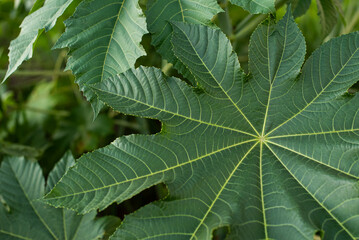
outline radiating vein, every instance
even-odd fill
[[[46,200],[50,200],[66,198],[72,196],[93,192],[113,187],[122,184],[129,182],[132,182],[141,179],[149,177],[175,169],[195,162],[202,159],[229,149],[233,148],[237,146],[256,141],[257,140],[254,139],[250,140],[236,143],[232,145],[228,146],[225,147],[212,152],[193,159],[186,162],[175,165],[162,170],[157,171],[152,173],[136,177],[137,178],[128,179],[124,181],[111,184],[99,188],[95,188],[88,190],[80,191],[70,194],[69,194],[58,196],[45,197]]]
[[[344,171],[338,168],[336,168],[321,161],[312,157],[311,157],[299,152],[287,147],[277,143],[270,141],[268,141],[266,142],[277,146],[287,150],[301,156],[316,162],[324,166],[339,172],[343,174],[359,180],[359,176],[354,175]]]
[[[359,49],[359,47],[356,48],[356,49],[351,55],[345,63],[340,69],[334,76],[320,92],[307,104],[299,111],[291,117],[281,124],[276,127],[265,135],[268,136],[276,130],[282,127],[287,123],[299,115],[303,112],[317,100],[321,95],[336,79],[345,68],[347,65],[352,59],[358,51]],[[313,82],[313,79],[312,80]]]
[[[238,106],[223,88],[220,82],[216,78],[200,56],[196,49],[193,45],[190,38],[188,37],[187,33],[180,28],[177,28],[184,33],[184,37],[185,35],[188,41],[196,55],[201,62],[204,67],[205,67],[207,71],[216,82],[218,86],[227,97],[233,105],[244,118],[255,132],[259,137],[259,133],[258,132],[246,116]]]
[[[197,227],[191,236],[191,240],[194,238],[197,232],[202,225],[206,219],[208,215],[211,211],[213,207],[217,201],[223,191],[224,190],[234,174],[243,161],[248,155],[258,144],[258,142],[256,142],[244,155],[240,161],[239,161],[230,174],[227,178],[225,182],[219,191],[216,195],[215,199],[212,202],[207,211],[204,215]]]
[[[343,230],[345,230],[348,235],[354,240],[356,240],[356,239],[346,227],[338,220],[328,208],[323,205],[323,203],[316,198],[302,183],[287,167],[278,156],[267,143],[266,145],[268,148],[274,155],[282,165],[288,172],[297,182],[318,204],[324,209],[326,210],[326,211],[332,218],[334,220],[338,223]]]

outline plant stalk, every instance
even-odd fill
[[[12,74],[14,76],[69,76],[73,74],[69,71],[64,72],[62,71],[41,70],[20,70],[22,71],[17,71]],[[0,70],[0,75],[4,75],[6,74],[6,70]]]

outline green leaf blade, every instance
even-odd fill
[[[251,13],[251,14],[266,13],[274,12],[275,10],[275,0],[230,0],[232,3],[233,4],[240,6]]]
[[[173,24],[174,31],[172,41],[174,48],[174,52],[177,57],[191,72],[195,76],[199,86],[205,90],[209,95],[222,100],[238,115],[239,121],[244,122],[243,126],[246,132],[257,133],[256,129],[243,112],[239,104],[241,96],[235,93],[242,91],[243,85],[244,73],[241,71],[237,57],[233,51],[228,39],[220,30],[216,30],[203,26],[193,27],[197,25],[190,25],[179,22]],[[206,44],[200,44],[199,37],[202,36]],[[222,41],[226,44],[221,44]],[[206,50],[211,49],[210,52]]]
[[[324,218],[319,221],[324,222],[329,220],[335,222],[326,227],[325,225],[319,226],[330,236],[335,235],[343,239],[357,239],[359,232],[357,228],[359,221],[359,212],[357,208],[359,201],[359,193],[358,178],[349,177],[332,170],[324,166],[314,162],[292,152],[284,151],[276,146],[268,146],[268,147],[276,157],[298,183],[308,194],[310,199],[315,201],[323,213],[315,216]]]
[[[152,43],[157,49],[164,59],[173,64],[176,69],[195,84],[195,80],[191,74],[186,68],[175,56],[172,51],[171,38],[172,28],[171,30],[170,22],[175,21],[200,24],[209,26],[214,24],[211,21],[216,14],[223,11],[219,6],[216,0],[201,0],[197,1],[187,0],[176,0],[172,1],[162,0],[154,0],[149,2],[148,9],[146,12],[148,29],[152,35]]]
[[[158,69],[144,68],[133,69],[91,86],[101,100],[117,111],[138,116],[159,119],[162,123],[162,131],[156,135],[144,136],[133,135],[120,138],[110,145],[83,156],[46,197],[45,201],[56,206],[71,207],[83,213],[97,208],[103,209],[114,201],[119,202],[129,198],[149,187],[162,182],[168,186],[170,196],[165,200],[151,204],[128,216],[114,234],[112,239],[210,239],[215,228],[229,226],[228,239],[283,239],[283,231],[292,239],[312,239],[316,231],[324,231],[324,239],[355,239],[359,237],[357,228],[359,216],[358,203],[359,199],[358,121],[358,96],[348,96],[345,92],[358,79],[357,32],[334,39],[323,45],[308,59],[299,76],[305,53],[305,42],[289,12],[279,23],[264,21],[252,36],[250,59],[250,74],[246,75],[241,71],[237,58],[224,34],[215,29],[199,25],[174,22],[172,42],[175,55],[195,77],[199,87],[194,89],[174,78],[165,78]]]
[[[343,130],[347,127],[341,123],[344,119],[339,120],[339,127],[333,127],[332,121],[343,104],[348,105],[345,100],[341,100],[347,89],[353,85],[357,80],[359,61],[359,36],[357,32],[336,38],[324,44],[308,59],[303,68],[300,81],[293,81],[289,82],[288,87],[289,91],[283,95],[283,93],[277,93],[283,96],[272,101],[272,109],[269,110],[268,117],[276,115],[271,122],[272,129],[268,129],[268,135],[286,135],[313,132],[324,132],[336,130]],[[327,105],[327,101],[332,101],[337,98],[339,101],[331,105]],[[320,120],[307,122],[314,116]],[[320,118],[324,114],[328,115],[328,119]],[[353,124],[357,122],[354,115]],[[279,112],[282,117],[277,117]],[[307,124],[304,128],[303,123]]]
[[[82,216],[72,211],[63,209],[55,209],[39,201],[45,190],[45,183],[39,164],[28,161],[23,158],[8,158],[2,162],[0,171],[1,181],[0,193],[9,207],[11,212],[7,212],[1,204],[0,217],[0,233],[1,239],[77,239],[97,239],[103,235],[104,231],[103,226],[94,220],[95,212]],[[70,165],[74,163],[73,157],[67,154],[55,167],[50,174],[52,180],[49,181],[51,187],[57,177],[62,176]]]
[[[291,4],[292,4],[293,16],[295,18],[297,18],[303,15],[307,12],[310,7],[312,0],[293,0]]]
[[[257,109],[256,114],[251,114],[250,118],[252,122],[257,121],[258,123],[257,129],[263,135],[271,124],[268,112],[271,112],[272,103],[272,99],[276,99],[291,87],[288,79],[293,80],[297,77],[303,64],[306,51],[305,42],[304,38],[293,18],[289,9],[285,16],[276,24],[269,19],[260,25],[251,36],[249,48],[249,69],[253,79],[248,82],[246,87],[251,90],[246,93],[244,99],[248,99],[243,107],[243,111],[251,113],[251,109]]]
[[[93,86],[94,91],[96,92],[100,100],[111,106],[114,110],[143,117],[154,118],[162,121],[165,125],[166,130],[177,131],[179,123],[190,129],[184,124],[190,124],[194,127],[200,124],[221,128],[249,135],[251,135],[250,131],[246,131],[247,129],[240,128],[238,123],[232,120],[240,118],[236,112],[230,111],[231,103],[228,103],[228,109],[221,109],[221,114],[214,108],[209,105],[213,104],[213,99],[205,94],[197,95],[194,89],[188,86],[183,82],[175,78],[166,78],[160,70],[153,68],[148,68],[140,67],[135,70],[131,70]],[[222,106],[226,103],[221,102]],[[229,115],[232,118],[228,119]]]
[[[104,105],[98,101],[96,96],[87,85],[100,82],[105,79],[125,71],[133,66],[139,57],[146,54],[140,44],[143,35],[147,33],[146,24],[145,19],[136,1],[123,0],[119,1],[115,0],[107,1],[94,0],[82,2],[78,7],[74,15],[65,22],[66,28],[65,32],[56,43],[55,48],[62,48],[67,47],[70,49],[69,58],[66,69],[70,69],[77,78],[77,82],[87,98],[92,104],[96,116]]]
[[[318,14],[320,18],[322,27],[323,29],[323,34],[326,36],[332,31],[336,24],[338,20],[338,10],[337,6],[340,5],[335,1],[337,0],[317,0]]]
[[[20,27],[21,31],[19,35],[15,40],[11,41],[9,49],[10,50],[9,55],[10,62],[5,76],[3,80],[4,81],[25,61],[32,57],[33,50],[33,46],[38,36],[40,30],[45,29],[46,32],[51,29],[55,25],[57,18],[61,16],[66,9],[72,2],[72,0],[49,0],[45,2],[44,6],[39,9],[26,17],[23,21]]]

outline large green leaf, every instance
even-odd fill
[[[246,10],[253,14],[260,13],[267,13],[274,12],[275,10],[275,0],[230,0],[232,3],[240,6]]]
[[[143,34],[147,33],[145,19],[137,1],[129,0],[92,0],[90,1],[84,1],[78,6],[74,15],[65,22],[66,28],[65,32],[56,43],[55,48],[61,48],[68,47],[70,50],[67,66],[75,75],[78,83],[85,96],[91,103],[97,116],[103,105],[97,100],[96,96],[86,85],[96,83],[129,69],[134,66],[136,59],[146,53],[140,45]]]
[[[305,53],[304,39],[289,12],[277,25],[270,19],[258,26],[251,39],[250,48],[249,76],[241,71],[236,55],[232,50],[230,43],[222,32],[204,26],[181,23],[173,23],[174,34],[172,40],[175,54],[197,79],[199,88],[191,88],[179,79],[164,77],[160,70],[149,68],[133,69],[93,86],[100,99],[118,111],[139,116],[160,119],[163,125],[161,133],[149,136],[133,135],[119,138],[110,145],[83,156],[46,197],[45,201],[55,206],[70,207],[80,212],[87,212],[98,208],[102,209],[115,201],[120,202],[153,185],[164,182],[168,185],[170,196],[167,200],[149,205],[128,216],[114,235],[112,239],[210,239],[214,229],[225,226],[230,228],[228,239],[312,239],[315,232],[322,229],[325,239],[359,239],[359,137],[359,96],[349,96],[345,91],[359,79],[359,33],[354,33],[331,40],[312,54],[300,72]]]
[[[36,240],[43,239],[98,239],[104,235],[105,227],[110,223],[114,224],[114,219],[110,219],[106,218],[94,221],[96,211],[82,216],[70,210],[60,209],[55,209],[37,200],[44,194],[45,188],[45,184],[39,164],[28,161],[23,158],[8,158],[2,162],[0,173],[0,193],[4,199],[7,205],[0,205],[0,239],[32,239]],[[64,157],[55,167],[49,175],[49,178],[46,186],[47,190],[53,188],[55,183],[59,180],[69,167],[75,163],[73,157],[68,153]]]
[[[217,2],[217,0],[199,0],[195,1],[191,0],[174,0],[170,1],[166,0],[149,0],[148,7],[146,13],[148,29],[152,34],[152,44],[156,47],[158,52],[162,55],[162,57],[174,65],[174,67],[186,77],[194,83],[195,81],[192,75],[186,68],[174,55],[172,50],[172,46],[170,41],[171,37],[172,29],[170,25],[170,21],[177,21],[207,25],[214,25],[211,21],[214,15],[222,11]]]
[[[9,57],[10,61],[7,72],[3,81],[4,81],[21,65],[23,61],[27,60],[32,57],[33,49],[33,45],[37,38],[40,30],[44,29],[47,31],[51,29],[55,25],[57,18],[61,16],[66,9],[72,2],[74,0],[47,0],[44,5],[44,6],[39,9],[26,17],[23,21],[21,25],[21,31],[18,37],[10,43],[9,51]]]

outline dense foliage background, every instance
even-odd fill
[[[71,16],[80,0],[76,0],[71,5],[57,22],[56,26],[47,33],[43,32],[37,40],[33,58],[22,65],[19,70],[15,72],[5,84],[0,85],[0,161],[5,156],[24,156],[40,163],[45,177],[69,148],[76,158],[85,153],[106,145],[119,136],[137,133],[146,134],[159,132],[161,126],[158,121],[133,117],[116,113],[108,108],[103,109],[94,121],[91,107],[82,95],[74,81],[74,77],[69,71],[63,72],[66,64],[67,49],[49,51],[64,30],[63,20]],[[353,0],[343,0],[341,4],[342,9],[336,13],[338,20],[334,27],[326,28],[318,15],[316,1],[312,1],[309,10],[296,20],[306,39],[307,45],[307,56],[321,44],[336,36],[359,30],[359,1]],[[221,5],[225,12],[218,15],[214,21],[228,36],[238,55],[242,67],[246,69],[248,58],[248,47],[249,37],[259,22],[265,19],[268,15],[252,15],[240,8],[222,0]],[[34,0],[2,0],[0,4],[0,80],[5,74],[8,63],[8,48],[10,41],[18,36],[20,23],[32,8]],[[160,185],[151,188],[130,200],[126,201],[120,205],[114,205],[98,215],[113,215],[123,218],[123,216],[154,200],[162,198],[167,195],[165,186]],[[162,60],[150,43],[150,35],[145,35],[142,42],[148,55],[138,59],[137,65],[154,66],[160,68],[168,75],[179,75],[167,62]],[[285,1],[278,1],[278,10],[274,18],[281,18],[286,11]],[[222,229],[216,233],[219,240],[226,230]],[[141,0],[141,8],[146,9],[146,0]]]

